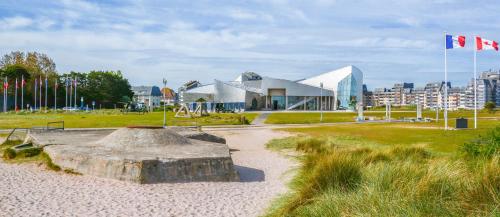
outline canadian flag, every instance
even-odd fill
[[[494,50],[498,51],[499,50],[498,46],[498,42],[490,40],[483,39],[480,37],[476,37],[476,43],[477,49],[478,51],[483,50]]]

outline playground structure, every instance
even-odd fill
[[[208,116],[209,115],[206,104],[204,103],[199,103],[194,111],[195,112],[190,112],[188,107],[186,103],[185,105],[184,102],[176,113],[175,116],[176,117],[189,118],[195,116],[193,117],[197,117]]]

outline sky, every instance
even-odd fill
[[[414,82],[418,87],[428,82],[444,80],[444,33],[466,36],[466,48],[448,50],[448,64],[449,78],[453,86],[464,86],[473,77],[473,36],[478,35],[486,39],[500,41],[500,18],[496,1],[434,0],[313,0],[291,1],[280,0],[214,1],[203,0],[135,1],[124,0],[102,1],[62,0],[43,1],[21,0],[0,0],[0,55],[15,51],[35,51],[47,54],[55,61],[58,72],[101,70],[121,70],[133,85],[162,85],[162,79],[166,77],[169,86],[176,88],[190,80],[198,80],[204,83],[212,83],[213,79],[232,80],[244,71],[252,71],[264,76],[297,80],[337,69],[349,65],[354,65],[363,71],[365,84],[371,89],[378,87],[389,87],[398,82]],[[493,69],[499,70],[500,53],[493,51],[482,51],[477,54],[477,72]]]

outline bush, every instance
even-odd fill
[[[4,150],[3,154],[3,158],[8,160],[10,159],[14,159],[16,157],[16,153],[13,149],[9,148],[8,148]]]
[[[484,106],[484,110],[485,109],[490,113],[494,113],[496,105],[494,102],[488,101],[490,102],[486,102]]]
[[[495,155],[500,155],[500,126],[497,126],[486,134],[485,136],[480,136],[476,139],[468,143],[463,144],[460,149],[466,156],[473,157],[481,157],[490,158]]]
[[[17,156],[22,157],[33,157],[39,155],[42,151],[42,149],[40,148],[27,148],[29,149],[24,149],[18,152],[17,155]]]

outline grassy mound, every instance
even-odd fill
[[[500,216],[500,158],[498,150],[491,152],[492,144],[496,144],[495,132],[491,132],[487,136],[481,137],[481,142],[474,142],[481,147],[474,149],[486,154],[476,154],[478,151],[471,151],[470,144],[465,148],[467,155],[444,155],[431,152],[424,147],[412,146],[374,146],[369,144],[343,145],[333,138],[323,137],[291,137],[271,141],[267,146],[274,150],[294,148],[303,154],[298,157],[301,162],[301,166],[296,176],[290,184],[291,192],[276,201],[268,212],[266,216]]]
[[[54,164],[49,156],[44,152],[42,148],[35,148],[25,149],[20,151],[16,153],[12,148],[12,147],[23,143],[19,140],[15,140],[13,141],[8,141],[0,145],[0,151],[3,153],[2,156],[5,162],[10,163],[40,163],[45,165],[48,169],[56,171],[60,171],[62,169],[58,165]]]

